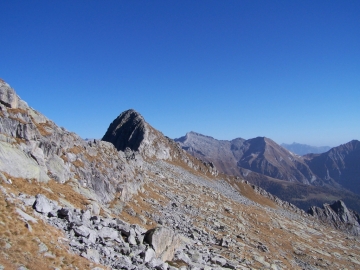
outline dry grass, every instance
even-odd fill
[[[254,191],[254,190],[250,185],[234,180],[228,180],[228,182],[240,192],[240,194],[255,202],[260,204],[261,205],[270,207],[275,209],[277,206],[273,201],[265,197],[260,195]]]
[[[78,159],[73,162],[72,163],[75,167],[79,167],[84,168],[84,163],[80,160]]]
[[[42,136],[47,136],[51,135],[51,132],[46,128],[52,128],[51,124],[49,122],[43,123],[37,123],[34,121],[33,121],[35,124],[37,128]]]
[[[26,144],[26,140],[21,138],[16,137],[15,139],[18,144],[22,144],[20,143]]]
[[[75,146],[73,147],[69,149],[68,148],[68,152],[72,153],[76,155],[81,153],[85,150],[81,147],[79,146]]]
[[[88,200],[83,196],[75,191],[68,183],[62,184],[59,183],[54,180],[51,180],[46,183],[40,183],[35,180],[28,180],[21,178],[15,178],[3,173],[6,177],[12,179],[12,185],[6,185],[9,190],[15,194],[17,194],[20,192],[30,195],[34,196],[38,194],[42,194],[52,200],[59,201],[60,197],[65,199],[77,208],[84,209],[88,203]],[[48,191],[51,190],[52,192]]]
[[[84,155],[84,156],[90,163],[95,162],[99,162],[100,160],[99,154],[95,155],[97,156],[92,156],[85,152]]]
[[[62,158],[65,163],[68,162],[68,157],[67,159],[66,155],[62,154],[64,155],[61,155],[61,160]]]
[[[28,123],[23,120],[17,117],[13,116],[9,116],[10,119],[17,121],[20,123],[25,125],[26,124]]]
[[[20,114],[18,113],[25,115],[27,115],[27,111],[23,109],[17,108],[9,108],[8,111],[9,113],[14,114]]]

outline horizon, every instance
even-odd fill
[[[73,1],[50,2],[42,0],[30,2],[14,1],[0,3],[1,9],[5,11],[0,20],[3,27],[0,55],[0,77],[11,86],[24,101],[60,126],[76,133],[83,138],[102,138],[111,122],[123,111],[133,108],[141,114],[149,124],[171,138],[179,138],[191,130],[222,140],[230,140],[239,137],[246,139],[262,136],[272,139],[279,144],[296,142],[313,146],[337,146],[360,138],[360,112],[358,108],[360,97],[360,16],[360,1],[339,1],[246,1],[145,1],[127,2],[110,0],[105,2]]]

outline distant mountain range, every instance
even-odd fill
[[[297,155],[274,142],[270,138],[260,137],[247,140],[239,138],[230,141],[224,140],[217,140],[212,137],[189,131],[185,136],[174,140],[184,149],[196,157],[208,162],[212,162],[220,172],[227,174],[241,177],[261,187],[283,199],[287,200],[304,209],[312,205],[321,205],[336,198],[344,200],[354,208],[360,210],[359,196],[360,188],[358,181],[360,177],[360,142],[355,140],[343,145],[333,148],[324,154],[310,154],[303,156]]]
[[[312,146],[304,144],[293,142],[292,144],[288,144],[282,143],[281,146],[294,153],[301,156],[304,155],[312,153],[316,154],[318,153],[322,153],[326,152],[332,148],[329,146],[319,146],[321,147]]]

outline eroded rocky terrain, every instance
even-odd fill
[[[220,174],[212,163],[204,162],[189,155],[175,143],[150,126],[137,112],[130,110],[120,115],[108,129],[115,141],[122,137],[127,142],[133,133],[134,144],[125,144],[119,148],[116,144],[97,140],[86,141],[58,126],[22,101],[6,82],[0,81],[0,269],[170,269],[348,269],[360,269],[360,245],[358,237],[335,228],[326,221],[310,215],[292,205],[241,179]],[[137,132],[131,132],[117,133],[132,117],[137,119]]]

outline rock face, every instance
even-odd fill
[[[157,227],[147,232],[145,236],[145,240],[152,246],[155,252],[156,256],[164,261],[171,260],[174,256],[175,251],[180,245],[180,241],[179,237],[175,235],[173,231],[167,228],[163,227]]]
[[[318,207],[311,207],[308,211],[308,213],[326,223],[331,225],[336,228],[346,231],[351,234],[356,235],[360,235],[360,218],[359,214],[353,211],[348,209],[344,202],[340,200],[341,201],[336,201],[331,204],[324,204],[322,208]]]
[[[125,201],[141,186],[141,170],[142,158],[138,156],[130,159],[122,152],[118,152],[112,144],[97,140],[85,141],[75,134],[61,128],[41,114],[30,107],[16,95],[15,91],[6,83],[0,81],[1,96],[0,111],[0,170],[14,177],[26,179],[31,179],[41,182],[46,182],[53,179],[61,183],[69,181],[74,182],[81,188],[91,188],[87,194],[90,198],[94,196],[102,202],[106,202],[112,200],[117,192],[121,194],[121,199]]]
[[[143,140],[147,137],[149,132],[146,126],[147,124],[142,116],[134,110],[130,109],[120,114],[110,125],[106,133],[101,140],[106,141],[113,143],[117,150],[124,151],[128,147],[134,151],[138,151]]]
[[[314,155],[308,155],[304,157],[308,165],[315,174],[325,182],[334,185],[340,185],[360,195],[360,187],[359,183],[360,173],[360,141],[356,140],[352,140],[352,141],[334,148],[322,154]]]
[[[14,90],[5,82],[1,79],[0,80],[0,102],[6,106],[14,109],[18,108],[19,99]]]

